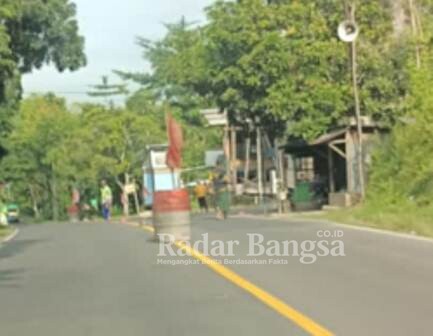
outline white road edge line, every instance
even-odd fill
[[[347,229],[352,230],[369,232],[370,233],[385,235],[402,239],[408,239],[420,241],[428,243],[433,243],[433,238],[426,237],[408,234],[409,233],[397,232],[376,228],[370,227],[366,227],[358,225],[353,224],[353,225],[341,223],[336,222],[324,219],[315,219],[297,218],[293,218],[293,219],[302,221],[307,222],[312,222],[328,224]]]
[[[331,224],[335,226],[343,227],[349,229],[360,231],[364,231],[372,233],[379,234],[396,237],[397,238],[408,239],[426,242],[429,243],[433,243],[433,238],[426,237],[408,234],[409,233],[397,232],[393,232],[393,231],[376,228],[359,226],[357,225],[352,225],[330,221],[325,220],[324,222],[328,224]]]
[[[298,217],[294,217],[290,218],[277,216],[273,217],[269,217],[249,215],[238,215],[233,218],[247,218],[251,219],[255,218],[260,220],[279,221],[295,221],[321,223],[334,225],[335,226],[353,230],[362,231],[390,236],[403,239],[408,239],[420,241],[433,244],[433,238],[415,235],[407,234],[409,233],[397,232],[376,228],[368,227],[357,225],[353,225],[341,223],[336,222],[324,219],[306,218]]]
[[[2,240],[0,241],[0,245],[5,244],[3,243],[7,243],[14,239],[19,233],[19,229],[17,228],[15,228],[13,232],[8,236]]]

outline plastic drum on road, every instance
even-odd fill
[[[191,232],[190,225],[191,227],[191,209],[188,191],[184,189],[179,190],[163,191],[158,191],[154,193],[153,212],[153,220],[156,238],[166,240],[172,238],[179,241],[186,241],[190,240]],[[162,237],[161,235],[168,235]]]

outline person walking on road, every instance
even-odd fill
[[[208,211],[207,197],[208,189],[204,182],[203,181],[199,181],[196,186],[194,190],[194,192],[198,202],[200,210],[207,213]]]
[[[111,215],[111,210],[113,198],[112,196],[112,192],[111,188],[107,184],[106,180],[102,180],[101,183],[101,196],[102,212],[103,218],[107,221],[110,219]]]

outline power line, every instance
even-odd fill
[[[52,93],[62,95],[87,95],[88,93],[89,92],[71,91],[30,91],[28,92],[24,92],[24,95],[39,94],[45,94]]]

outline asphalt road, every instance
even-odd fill
[[[203,265],[175,266],[158,264],[158,244],[153,241],[150,233],[138,228],[116,224],[48,224],[21,226],[21,231],[14,241],[0,247],[0,336],[40,336],[53,335],[72,336],[201,335],[308,335],[299,323],[285,318],[252,296]],[[248,261],[248,233],[261,233],[268,240],[314,241],[321,230],[342,231],[345,257],[321,257],[313,264],[304,266],[296,256],[284,257],[285,264],[245,265],[232,264],[227,267],[286,303],[337,335],[418,335],[433,335],[433,243],[369,232],[337,227],[323,223],[236,217],[226,222],[217,221],[208,216],[195,217],[193,226],[194,240],[202,239],[202,234],[208,233],[211,240],[239,240],[234,256],[224,259]],[[189,261],[191,257],[166,258]]]

